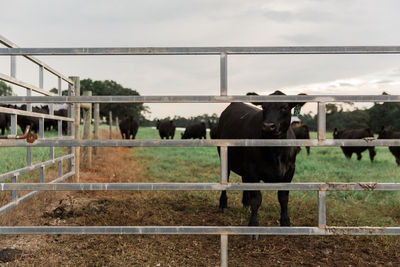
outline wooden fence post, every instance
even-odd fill
[[[100,121],[99,108],[99,103],[95,103],[94,106],[94,139],[99,139],[99,125]],[[93,154],[97,154],[98,149],[97,147],[93,147]]]
[[[119,119],[117,115],[116,120],[116,129],[118,133],[120,132],[119,127]]]
[[[84,114],[83,112],[84,120],[83,139],[91,139],[91,128],[92,112],[91,103],[86,103],[90,105],[88,109],[84,109]],[[84,158],[83,156],[84,162],[84,168],[87,169],[92,167],[92,147],[84,147],[83,152]],[[93,92],[89,91],[85,91],[83,94],[85,96],[91,96]]]
[[[74,133],[75,137],[74,137],[76,140],[80,140],[80,103],[75,103],[74,106]],[[80,150],[79,146],[74,148],[75,152],[75,179],[79,184],[80,178]],[[80,78],[75,76],[69,78],[74,81],[75,96],[80,96]]]
[[[112,139],[112,111],[109,111],[109,130],[110,128],[109,133],[109,139]]]

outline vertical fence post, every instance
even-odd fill
[[[326,191],[318,191],[318,227],[321,228],[325,228],[326,226]]]
[[[39,138],[44,138],[44,118],[39,118]]]
[[[44,183],[45,181],[45,165],[42,165],[40,168],[40,183]]]
[[[226,234],[221,234],[220,240],[221,238],[220,255],[220,263],[221,267],[227,267],[228,265],[228,235]]]
[[[59,160],[58,163],[58,177],[61,177],[63,174],[63,164],[62,160]]]
[[[112,118],[112,111],[109,111],[109,130],[110,128],[109,132],[110,130],[109,135],[109,139],[112,139],[112,123],[113,125]]]
[[[100,120],[99,111],[99,103],[95,103],[94,106],[94,139],[99,139],[99,124]],[[93,147],[93,152],[96,156],[98,148],[97,147]]]
[[[89,109],[84,109],[84,122],[83,139],[91,139],[91,126],[92,112],[91,103],[86,103],[91,106],[90,107]],[[84,153],[83,157],[84,163],[84,168],[91,168],[92,166],[92,148],[90,147],[84,147]],[[91,96],[93,92],[89,91],[86,91],[82,94],[85,96]]]
[[[318,102],[318,140],[321,141],[326,140],[326,103],[324,102]]]
[[[228,181],[228,172],[227,174],[228,168],[228,148],[225,146],[221,146],[220,149],[220,158],[221,162],[220,169],[220,183],[227,183]]]
[[[120,118],[116,117],[116,127],[117,133],[119,130],[119,119]]]
[[[68,122],[67,125],[67,135],[70,136],[74,137],[75,130],[74,126],[72,122]],[[75,170],[75,157],[68,159],[68,172],[71,172]],[[73,118],[74,116],[74,108],[72,104],[69,104],[68,107],[67,112],[68,118]],[[68,96],[73,96],[74,94],[73,87],[69,82],[68,84]],[[74,154],[74,148],[72,147],[68,147],[68,154]],[[61,77],[59,77],[59,94],[61,91]]]
[[[80,140],[80,103],[74,103],[74,131],[75,137],[74,135],[75,140]],[[79,147],[75,147],[75,176],[76,182],[79,182],[80,178],[80,151]],[[68,77],[74,82],[75,96],[80,96],[80,81],[79,77],[74,76],[72,77]]]
[[[16,114],[12,114],[10,115],[11,119],[11,123],[10,127],[11,127],[10,129],[11,135],[17,135],[17,116]]]
[[[18,191],[16,190],[12,190],[11,194],[12,202],[15,202],[17,200],[18,196]],[[11,179],[12,184],[13,183],[17,183],[18,179],[18,174],[14,174]]]
[[[227,94],[227,54],[225,53],[221,53],[220,56],[220,95],[222,96],[226,96]]]

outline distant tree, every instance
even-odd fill
[[[81,94],[86,91],[92,91],[93,96],[119,95],[123,95],[127,96],[132,95],[139,95],[138,91],[128,88],[126,88],[114,81],[110,80],[100,81],[98,80],[94,81],[90,79],[84,79],[80,81],[81,89]],[[100,103],[100,116],[104,116],[108,118],[109,111],[112,111],[114,117],[118,117],[121,119],[127,116],[133,115],[139,122],[145,120],[143,113],[149,113],[149,108],[141,103],[111,104],[113,103]]]
[[[370,118],[369,127],[375,132],[379,131],[383,125],[387,126],[392,125],[395,129],[400,130],[400,103],[390,102],[386,102],[382,103],[375,103],[368,111]],[[385,92],[382,92],[383,95],[389,95]]]
[[[314,116],[310,113],[306,114],[303,115],[301,114],[297,117],[306,125],[307,125],[310,131],[317,131],[317,118],[314,114]]]
[[[0,81],[0,96],[11,96],[13,93],[12,88],[2,81]]]
[[[58,89],[56,88],[52,88],[50,91],[50,92],[58,95]],[[68,90],[63,90],[62,92],[62,96],[67,96],[68,94]]]

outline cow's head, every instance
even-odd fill
[[[391,139],[393,135],[393,127],[391,126],[382,126],[380,131],[379,132],[378,139]]]
[[[265,102],[261,103],[253,103],[253,104],[261,106],[263,111],[263,119],[261,127],[263,138],[275,138],[280,136],[286,133],[290,125],[291,119],[291,109],[297,106],[302,106],[306,103],[286,102]],[[270,95],[286,95],[280,91],[276,91]],[[259,94],[253,93],[249,93],[246,95],[257,95]]]
[[[336,127],[333,132],[333,138],[335,139],[339,139],[341,138],[344,131],[345,130],[338,130]]]
[[[159,129],[160,121],[161,120],[157,120],[156,125],[156,129]]]

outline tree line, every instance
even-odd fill
[[[375,103],[371,108],[365,109],[344,110],[342,105],[330,103],[326,104],[326,122],[327,130],[331,132],[335,128],[344,129],[369,128],[377,133],[383,125],[392,125],[395,129],[400,130],[400,103],[384,102],[386,103]],[[122,104],[100,103],[100,116],[108,117],[109,111],[112,111],[114,118],[118,116],[121,120],[127,115],[131,115],[135,117],[141,126],[155,126],[158,120],[173,120],[177,127],[185,127],[194,123],[211,121],[216,122],[219,116],[215,113],[211,115],[205,114],[186,118],[180,116],[157,118],[150,120],[145,118],[145,113],[150,113],[149,108],[142,103],[130,103]],[[102,81],[89,79],[83,79],[81,82],[81,94],[86,91],[92,91],[92,96],[111,95],[141,95],[136,90],[124,87],[116,82],[111,80]],[[312,132],[317,130],[317,115],[310,114],[302,114],[298,116],[309,128]],[[11,88],[4,86],[0,83],[0,95],[12,95]],[[57,89],[54,88],[50,91],[57,93]],[[66,95],[68,91],[63,91],[62,94]],[[351,102],[346,104],[354,105]]]
[[[345,129],[369,128],[376,133],[384,126],[392,125],[395,129],[400,130],[400,103],[388,102],[383,103],[376,103],[371,107],[367,109],[360,109],[356,108],[351,111],[344,111],[342,106],[340,105],[330,103],[326,105],[326,127],[328,131],[332,131],[336,128],[341,129],[347,128]],[[317,131],[317,115],[307,114],[297,116],[309,127],[311,131]],[[387,94],[384,91],[383,94]]]

